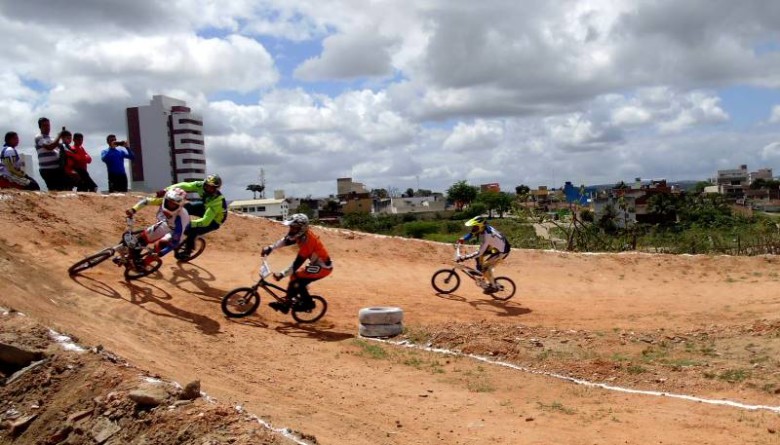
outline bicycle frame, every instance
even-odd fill
[[[284,288],[267,280],[266,278],[272,275],[272,271],[266,259],[263,258],[260,270],[260,278],[251,288],[256,291],[258,288],[262,288],[276,300],[280,302],[287,302],[287,290]],[[273,291],[276,290],[283,293],[281,297]]]
[[[455,257],[453,261],[455,261],[455,265],[453,266],[453,270],[460,270],[464,274],[476,282],[477,281],[483,278],[483,273],[479,271],[474,268],[457,261],[457,260],[461,258],[461,253],[460,244],[456,244],[456,248]]]

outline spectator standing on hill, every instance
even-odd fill
[[[16,132],[11,131],[5,134],[4,145],[0,155],[0,188],[14,188],[26,190],[40,190],[38,183],[24,172],[24,162],[19,155],[16,149],[19,143],[19,138]]]
[[[98,187],[89,174],[87,169],[87,165],[92,162],[92,158],[86,151],[83,146],[83,136],[80,132],[73,135],[73,145],[69,157],[69,164],[66,168],[72,169],[78,176],[77,191],[90,192],[96,192]]]
[[[49,119],[45,117],[41,117],[38,121],[40,132],[35,138],[35,146],[38,158],[39,172],[45,183],[49,191],[67,190],[68,181],[64,171],[64,166],[61,160],[59,147],[62,137],[60,133],[55,140],[50,137],[50,131],[51,125]]]
[[[101,160],[106,163],[108,175],[109,193],[120,192],[128,192],[128,181],[124,164],[124,159],[135,160],[134,154],[128,149],[126,141],[117,141],[115,135],[109,134],[106,139],[108,147],[101,152]]]
[[[72,133],[66,129],[61,132],[61,140],[58,148],[60,152],[61,160],[64,176],[63,190],[71,191],[80,181],[80,176],[72,169],[73,159],[75,153],[70,145],[72,140]]]

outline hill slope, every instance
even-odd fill
[[[532,443],[741,443],[771,439],[777,416],[769,410],[747,410],[578,386],[565,381],[454,356],[357,339],[357,311],[366,306],[398,306],[404,309],[408,338],[467,353],[490,356],[530,368],[628,387],[773,406],[780,378],[777,356],[779,288],[776,257],[741,258],[696,256],[592,255],[516,250],[498,270],[518,283],[518,296],[507,302],[495,302],[467,282],[452,296],[437,296],[429,285],[432,272],[451,263],[452,248],[448,245],[316,228],[335,261],[335,272],[311,288],[329,301],[329,312],[320,323],[305,327],[263,305],[255,316],[235,322],[221,316],[219,298],[231,288],[254,283],[261,248],[284,234],[284,227],[275,222],[231,214],[224,228],[208,236],[208,250],[192,264],[179,264],[168,257],[159,273],[135,282],[125,282],[118,267],[105,263],[70,280],[66,268],[84,255],[116,242],[123,230],[123,213],[138,197],[62,194],[8,193],[0,195],[0,270],[5,280],[0,305],[20,310],[59,331],[75,335],[88,345],[100,344],[145,370],[182,383],[200,378],[205,392],[226,403],[240,405],[270,422],[314,435],[319,443],[454,444]],[[275,252],[270,261],[278,269],[292,262],[294,249]]]

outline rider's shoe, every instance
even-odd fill
[[[310,311],[314,309],[315,308],[315,304],[313,300],[311,299],[307,299],[309,300],[302,300],[297,302],[295,306],[296,311]]]
[[[283,303],[277,302],[278,301],[274,301],[269,303],[269,307],[270,307],[275,310],[284,314],[287,314],[289,311],[289,306]]]
[[[490,285],[487,285],[483,292],[484,294],[489,295],[494,293],[498,291],[500,289],[496,286]]]
[[[190,256],[193,250],[185,248],[180,251],[178,251],[174,253],[174,257],[178,260],[183,261],[189,259]]]

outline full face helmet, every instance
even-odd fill
[[[484,232],[487,224],[487,218],[481,215],[473,218],[466,222],[464,226],[471,227],[471,234],[480,234]]]
[[[220,176],[216,174],[211,174],[206,177],[204,181],[204,192],[209,195],[215,194],[221,188],[222,184],[222,180]]]
[[[162,210],[167,218],[172,218],[182,211],[181,210],[186,202],[186,192],[180,188],[174,188],[167,191],[163,199]]]
[[[308,228],[309,224],[309,220],[306,214],[294,214],[287,220],[283,223],[287,226],[289,226],[288,238],[295,239],[299,238],[304,235]]]

